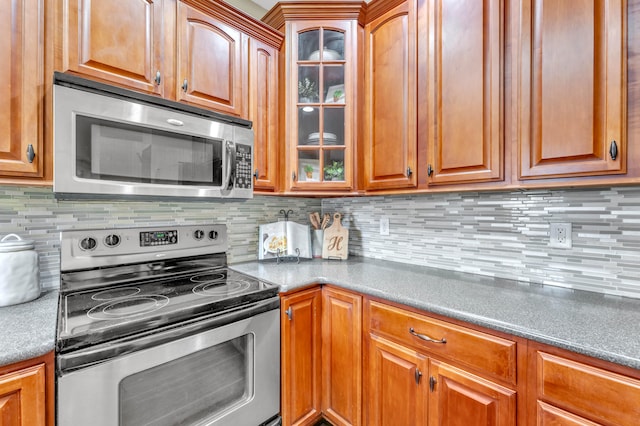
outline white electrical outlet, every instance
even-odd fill
[[[552,247],[565,248],[572,248],[572,227],[571,223],[550,223],[550,241],[549,245]]]
[[[389,218],[385,216],[382,216],[380,220],[380,235],[385,236],[386,236],[390,235],[389,226]]]

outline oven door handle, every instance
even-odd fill
[[[279,309],[280,303],[278,296],[259,301],[252,304],[235,307],[223,312],[199,317],[135,335],[122,338],[68,353],[57,354],[57,372],[58,376],[77,370],[106,362],[114,358],[197,334],[208,330],[217,328],[246,319],[270,310]]]

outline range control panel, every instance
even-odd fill
[[[161,245],[178,244],[178,233],[175,229],[173,230],[166,230],[156,231],[158,230],[150,231],[140,232],[140,246],[144,247]]]
[[[61,232],[61,267],[63,271],[144,261],[216,253],[225,253],[228,248],[227,229],[224,224],[205,224],[201,225],[172,225],[153,227],[78,230]]]

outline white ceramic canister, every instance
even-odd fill
[[[9,234],[0,240],[0,306],[7,306],[22,303],[36,299],[40,296],[41,290],[39,275],[38,255],[34,248],[34,242],[31,240],[24,240],[15,234]]]

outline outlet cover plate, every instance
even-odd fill
[[[572,227],[571,223],[550,223],[550,239],[549,246],[553,247],[564,248],[572,248]]]

